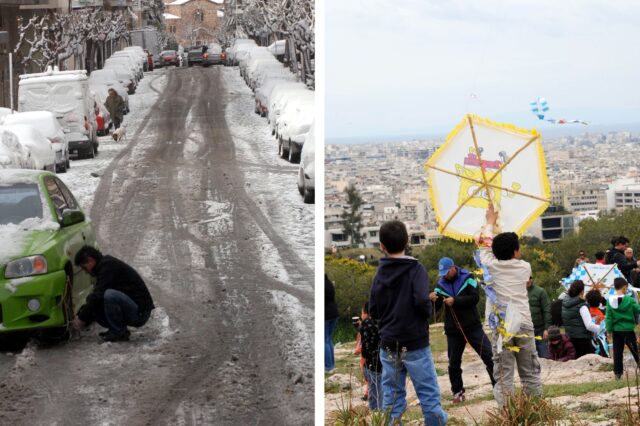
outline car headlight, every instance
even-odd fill
[[[15,260],[8,263],[5,270],[5,278],[20,278],[35,275],[46,274],[48,270],[47,262],[45,257],[40,255],[36,255]]]

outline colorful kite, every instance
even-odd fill
[[[485,212],[491,202],[500,213],[502,231],[514,231],[521,235],[541,213],[545,211],[549,203],[550,190],[540,136],[537,132],[518,128],[509,124],[500,124],[472,115],[467,115],[449,135],[446,141],[429,159],[425,165],[428,174],[431,199],[441,234],[463,241],[472,241],[475,233],[485,224]]]
[[[556,124],[566,124],[573,123],[587,125],[589,123],[581,120],[573,119],[570,120],[566,119],[556,119],[547,117],[546,115],[549,110],[548,104],[545,98],[539,97],[537,100],[530,103],[531,107],[531,111],[541,120],[547,121]]]

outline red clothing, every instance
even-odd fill
[[[589,310],[591,317],[595,319],[595,323],[599,325],[601,321],[605,319],[605,315],[602,312],[598,307],[589,307]]]
[[[596,262],[594,263],[599,264],[605,264],[605,261],[603,260],[596,260]]]
[[[575,349],[569,337],[565,334],[560,336],[562,337],[560,343],[555,345],[550,343],[548,344],[549,350],[549,356],[551,360],[559,361],[564,362],[575,359]]]

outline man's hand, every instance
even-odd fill
[[[494,207],[492,203],[490,203],[485,216],[487,224],[495,226],[497,222],[498,217],[498,213],[496,212]]]
[[[542,338],[544,339],[542,340],[548,340],[548,331],[546,330],[544,330]]]
[[[444,303],[448,306],[452,306],[454,303],[454,299],[453,297],[449,297],[444,299]]]
[[[78,318],[79,317],[76,317],[72,320],[71,320],[69,324],[73,330],[79,331],[86,326],[86,323]]]
[[[429,295],[430,300],[433,302],[435,302],[436,301],[438,296],[437,295],[435,292],[431,292]]]

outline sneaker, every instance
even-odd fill
[[[106,334],[102,336],[102,339],[106,342],[114,342],[125,341],[129,341],[130,332],[127,330],[126,332],[120,335],[116,334],[111,331],[106,332]]]
[[[465,401],[465,394],[464,396],[465,391],[463,390],[461,390],[453,395],[453,400],[451,401],[455,404],[461,403]]]

